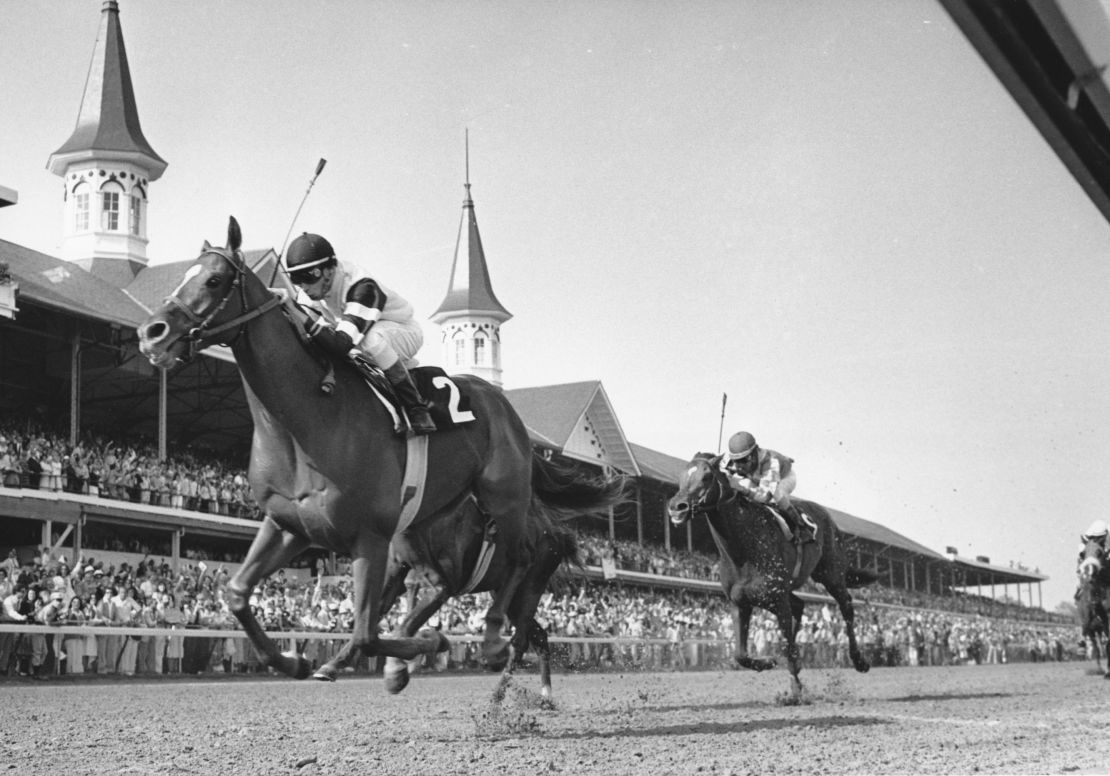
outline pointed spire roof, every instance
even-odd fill
[[[153,149],[142,133],[127,59],[116,0],[104,0],[101,21],[85,86],[84,94],[75,130],[69,140],[50,156],[47,167],[54,174],[64,174],[66,166],[73,161],[86,158],[120,159],[136,162],[148,168],[150,181],[158,179],[168,165]]]
[[[470,190],[468,148],[467,149],[465,196],[448,291],[445,299],[431,317],[434,322],[439,323],[459,314],[482,314],[503,322],[513,317],[501,304],[493,292],[479,232]]]

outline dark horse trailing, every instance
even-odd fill
[[[800,688],[800,657],[795,638],[804,603],[794,592],[810,577],[822,584],[838,604],[848,636],[850,657],[857,671],[866,672],[870,667],[858,648],[854,627],[854,611],[849,590],[875,581],[874,574],[851,567],[841,542],[838,528],[825,509],[814,503],[795,499],[800,508],[817,526],[815,541],[796,547],[778,516],[767,507],[744,500],[729,486],[726,475],[720,469],[721,456],[699,452],[680,476],[678,493],[667,503],[671,522],[679,526],[696,514],[705,514],[720,555],[720,574],[723,591],[734,607],[738,666],[762,671],[774,665],[774,661],[756,658],[748,654],[749,623],[754,606],[774,613],[786,643],[785,651],[796,695]]]
[[[283,654],[260,626],[247,603],[254,587],[312,544],[351,556],[356,621],[343,658],[380,655],[409,659],[444,648],[443,637],[381,636],[382,597],[391,541],[407,529],[457,509],[471,493],[495,522],[512,568],[495,591],[482,652],[489,662],[504,661],[508,646],[499,635],[506,613],[527,577],[535,554],[535,532],[528,526],[536,500],[561,504],[558,492],[565,487],[577,494],[582,484],[551,475],[544,490],[537,489],[533,473],[548,466],[534,458],[526,428],[499,388],[473,376],[444,377],[454,399],[465,397],[474,420],[420,439],[420,455],[413,455],[414,445],[396,433],[391,411],[372,396],[360,374],[353,368],[335,369],[332,393],[321,392],[320,354],[303,341],[303,313],[290,301],[268,289],[245,262],[238,223],[232,217],[224,249],[205,243],[198,258],[166,301],[139,327],[140,349],[156,367],[167,368],[206,346],[221,342],[230,346],[241,374],[255,427],[249,473],[253,494],[265,516],[244,561],[228,586],[229,605],[266,664],[296,678],[306,678],[312,670],[303,656]],[[606,507],[613,490],[599,484],[589,511]]]

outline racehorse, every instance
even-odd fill
[[[447,648],[442,635],[380,636],[378,632],[389,549],[404,516],[411,526],[458,508],[465,494],[473,494],[497,526],[499,539],[513,563],[511,574],[497,589],[487,615],[482,651],[491,666],[505,663],[510,646],[500,635],[507,609],[528,572],[535,551],[527,525],[530,505],[537,499],[557,506],[578,496],[579,484],[563,480],[532,452],[527,429],[500,389],[479,378],[463,375],[445,378],[453,413],[467,401],[469,421],[427,436],[424,489],[405,487],[410,448],[389,408],[375,398],[357,369],[320,364],[321,355],[303,338],[304,314],[285,294],[272,292],[245,262],[239,224],[232,216],[224,248],[205,244],[177,287],[138,329],[141,352],[157,367],[166,369],[215,343],[228,344],[239,368],[254,425],[248,480],[264,518],[242,564],[227,586],[228,604],[267,666],[299,679],[308,677],[312,668],[302,655],[282,654],[257,621],[247,602],[255,586],[312,544],[351,556],[355,618],[344,659],[380,655],[408,660]],[[542,491],[535,486],[534,471],[549,475]],[[413,515],[401,507],[417,503],[413,493],[422,494]]]
[[[448,598],[471,593],[494,592],[513,576],[514,564],[497,535],[496,527],[471,494],[465,494],[457,509],[446,510],[410,528],[392,545],[381,610],[388,611],[405,592],[410,570],[414,571],[422,593],[396,631],[413,637]],[[580,565],[576,535],[564,525],[564,517],[596,511],[622,499],[620,480],[599,481],[552,463],[537,465],[533,478],[534,491],[554,500],[555,492],[547,493],[554,484],[564,506],[556,508],[542,498],[533,498],[526,527],[537,551],[505,613],[513,628],[512,657],[505,666],[506,681],[522,663],[529,646],[535,649],[540,659],[541,697],[551,698],[550,651],[547,632],[533,616],[553,574],[565,563]],[[398,693],[409,683],[408,664],[401,659],[387,658],[384,681],[389,692]],[[331,681],[347,663],[342,652],[313,675]],[[553,471],[558,473],[558,485],[550,478]]]
[[[397,631],[412,637],[450,597],[489,591],[496,594],[498,587],[512,577],[514,565],[498,537],[496,527],[470,494],[455,512],[445,512],[410,529],[404,542],[394,542],[383,598],[385,611],[406,592],[406,581],[415,575],[420,592]],[[506,611],[512,629],[512,659],[506,663],[503,679],[506,683],[515,669],[521,666],[526,652],[531,646],[538,655],[542,699],[551,702],[551,655],[547,632],[535,618],[535,612],[552,576],[565,564],[581,565],[576,535],[563,524],[562,515],[539,499],[533,499],[527,526],[537,552]],[[408,663],[388,657],[385,668],[385,685],[390,692],[399,692],[409,683]],[[619,497],[616,488],[619,481],[611,479],[609,489],[599,488],[587,479],[582,480],[580,511],[596,504],[599,492],[607,500]],[[317,671],[317,677],[326,678],[343,666],[330,664]],[[536,482],[546,482],[545,471],[536,473]],[[577,476],[567,469],[568,480]]]
[[[1110,638],[1110,569],[1105,550],[1099,542],[1093,539],[1086,541],[1080,556],[1079,569],[1079,587],[1076,594],[1076,607],[1081,626],[1083,636],[1089,645],[1099,671],[1103,671],[1101,660],[1105,654],[1107,667],[1103,677],[1110,679],[1110,654],[1107,649]]]
[[[735,608],[736,665],[760,671],[773,667],[775,660],[752,657],[748,652],[749,625],[753,607],[758,606],[774,614],[786,643],[785,647],[795,698],[800,690],[800,655],[795,638],[804,603],[794,592],[810,577],[822,584],[838,604],[848,636],[850,659],[858,672],[868,672],[870,665],[859,650],[854,627],[854,610],[849,589],[876,581],[873,573],[851,567],[841,542],[839,530],[827,511],[816,503],[795,499],[796,505],[816,524],[815,541],[796,548],[781,518],[769,507],[746,500],[731,487],[719,466],[722,456],[698,452],[680,476],[678,492],[668,501],[668,512],[673,525],[680,526],[697,514],[705,514],[720,555],[720,574],[723,591]]]

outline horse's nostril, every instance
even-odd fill
[[[148,324],[139,331],[140,337],[148,341],[156,341],[164,337],[168,328],[164,322],[160,321],[155,321]]]

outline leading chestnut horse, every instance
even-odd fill
[[[248,603],[253,588],[312,544],[351,556],[356,618],[344,658],[381,655],[407,660],[445,648],[443,636],[379,636],[383,587],[391,541],[405,533],[400,522],[408,451],[406,439],[396,433],[394,417],[371,393],[357,370],[338,365],[331,391],[321,391],[321,356],[302,338],[303,314],[287,297],[270,290],[245,262],[239,224],[231,217],[225,248],[205,244],[171,296],[138,328],[141,352],[157,367],[165,369],[216,342],[230,346],[240,371],[254,426],[248,481],[265,517],[240,568],[228,584],[228,604],[266,664],[297,679],[308,678],[311,668],[303,656],[281,653],[256,620]],[[499,635],[509,605],[528,570],[535,540],[525,524],[533,498],[557,500],[558,483],[543,492],[534,488],[534,470],[544,471],[549,464],[534,455],[525,425],[499,389],[480,378],[462,375],[449,378],[453,399],[466,398],[474,420],[427,436],[427,477],[422,499],[410,526],[457,508],[467,494],[472,494],[492,518],[514,569],[500,587],[488,612],[483,654],[490,664],[505,663],[510,645]]]
[[[751,657],[748,653],[749,624],[753,608],[758,606],[774,614],[786,643],[785,647],[795,698],[800,690],[800,657],[795,638],[804,603],[794,592],[810,577],[822,584],[838,604],[848,636],[850,657],[857,672],[867,672],[870,667],[858,648],[854,627],[854,610],[849,589],[876,581],[874,573],[850,567],[836,524],[826,510],[816,503],[795,499],[799,507],[816,525],[815,541],[797,549],[770,508],[738,497],[720,467],[722,456],[699,452],[680,475],[678,491],[667,504],[672,525],[681,525],[698,513],[705,515],[720,555],[720,579],[725,595],[733,605],[738,666],[762,671],[773,666],[775,661]]]

